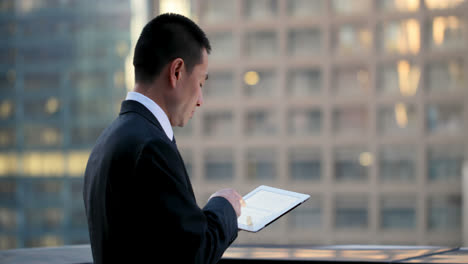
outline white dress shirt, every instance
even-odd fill
[[[142,104],[154,115],[161,125],[164,131],[168,138],[172,141],[173,139],[173,132],[172,127],[168,118],[166,114],[158,104],[149,98],[142,94],[137,92],[128,92],[126,99],[127,100],[133,100],[138,102]]]

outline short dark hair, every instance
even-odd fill
[[[196,64],[200,64],[202,59],[202,52],[203,48],[210,54],[211,47],[208,39],[203,31],[191,20],[181,15],[177,14],[167,13],[158,16],[151,20],[143,29],[135,47],[133,62],[135,69],[135,82],[147,83],[152,82],[160,73],[165,65],[176,58],[183,58],[186,69],[190,74]]]

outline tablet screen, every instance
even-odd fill
[[[244,199],[247,206],[242,208],[241,215],[238,219],[238,227],[247,231],[256,232],[285,213],[306,200],[309,196],[304,194],[292,192],[266,186],[261,186],[245,196]]]

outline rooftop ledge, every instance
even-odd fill
[[[395,263],[468,263],[468,248],[454,248],[427,246],[391,246],[369,245],[338,245],[336,246],[322,246],[318,247],[296,246],[233,246],[228,249],[219,263],[277,263],[281,262],[288,263]],[[5,264],[33,264],[37,263],[60,264],[79,264],[92,263],[91,250],[89,245],[80,245],[76,246],[69,246],[50,248],[31,248],[0,251],[0,263]]]

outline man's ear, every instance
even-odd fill
[[[184,66],[184,62],[183,59],[179,58],[175,58],[170,64],[169,69],[170,79],[170,83],[173,88],[176,87],[177,83],[181,78],[183,73]]]

